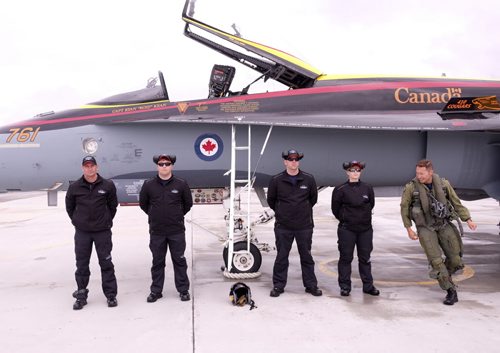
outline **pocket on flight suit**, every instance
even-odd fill
[[[416,226],[426,226],[425,217],[423,211],[421,207],[413,207],[411,210],[411,214],[412,218],[415,223]]]

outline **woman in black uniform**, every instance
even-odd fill
[[[338,278],[341,296],[349,296],[351,289],[351,264],[355,246],[357,250],[360,277],[363,283],[363,292],[370,295],[377,296],[381,293],[377,290],[373,284],[373,278],[371,272],[370,254],[373,249],[373,232],[371,220],[372,216],[372,210],[375,204],[374,193],[372,186],[361,181],[360,178],[362,169],[366,166],[364,162],[352,161],[343,163],[343,167],[346,172],[348,177],[348,181],[336,187],[332,194],[331,208],[334,215],[339,221],[338,230],[338,247],[340,254],[340,258],[338,262]]]

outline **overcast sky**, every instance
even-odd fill
[[[233,65],[237,70],[232,90],[239,90],[259,75],[183,36],[183,24],[181,17],[184,0],[90,0],[79,2],[63,0],[19,0],[3,6],[0,27],[1,52],[0,57],[0,124],[27,119],[39,113],[72,108],[116,94],[145,87],[148,78],[157,75],[158,70],[163,71],[171,100],[179,101],[207,97],[210,70],[215,63]],[[443,72],[449,77],[500,78],[500,1],[496,0],[423,0],[419,1],[361,0],[254,0],[250,1],[228,0],[196,0],[195,18],[232,33],[231,24],[236,23],[243,37],[280,49],[301,58],[327,74],[386,74],[416,76],[440,76]],[[265,90],[268,86],[260,85],[252,91]],[[280,89],[277,83],[268,88],[272,90]]]

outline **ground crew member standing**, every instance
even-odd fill
[[[86,156],[82,162],[83,176],[69,186],[66,196],[66,210],[75,228],[75,240],[76,270],[75,275],[77,290],[72,295],[77,299],[73,306],[73,310],[81,310],[87,303],[88,290],[87,286],[89,282],[90,274],[89,264],[92,251],[92,246],[94,242],[101,270],[102,288],[109,307],[117,307],[117,283],[111,255],[112,247],[112,234],[111,230],[118,205],[115,185],[112,181],[102,178],[98,173],[98,168],[96,160],[93,156]]]
[[[172,170],[176,160],[176,156],[163,154],[152,158],[157,165],[158,175],[144,183],[140,192],[140,207],[148,216],[150,235],[150,242],[149,246],[153,257],[151,272],[152,277],[151,292],[146,301],[152,303],[162,297],[165,275],[165,258],[169,247],[174,270],[175,285],[182,301],[190,301],[189,288],[190,284],[187,272],[187,262],[184,254],[186,247],[184,219],[184,215],[189,212],[193,204],[190,189],[186,181],[173,175]]]
[[[456,287],[452,280],[452,274],[464,267],[462,260],[462,243],[459,231],[450,221],[459,217],[461,221],[466,221],[470,229],[475,230],[477,226],[471,219],[468,209],[462,205],[458,197],[448,181],[433,172],[433,166],[431,160],[420,160],[416,166],[416,177],[405,186],[401,201],[401,217],[410,239],[419,241],[426,254],[428,260],[431,267],[430,277],[438,280],[440,287],[448,292],[443,303],[447,305],[452,305],[458,301]],[[416,224],[417,232],[412,229],[412,221]],[[443,251],[445,256],[444,262],[442,256]]]
[[[338,266],[338,280],[341,291],[340,292],[341,296],[349,296],[351,289],[351,265],[353,258],[354,248],[357,248],[359,274],[363,284],[363,292],[375,296],[380,294],[379,290],[375,288],[371,271],[371,264],[370,257],[373,247],[372,209],[374,208],[375,202],[374,192],[372,186],[360,181],[361,172],[365,166],[364,162],[352,161],[343,163],[343,167],[346,172],[348,177],[348,181],[334,188],[332,195],[331,208],[334,215],[339,220],[338,231],[338,247],[340,255]]]
[[[277,297],[282,294],[287,283],[287,275],[289,263],[288,257],[294,240],[296,241],[300,257],[303,284],[306,292],[316,296],[322,296],[322,291],[318,288],[314,268],[315,264],[311,253],[313,229],[314,225],[312,208],[316,204],[318,195],[316,183],[313,176],[299,169],[299,161],[303,158],[303,154],[292,149],[282,153],[286,170],[272,178],[268,187],[267,201],[270,207],[275,213],[276,220],[274,229],[277,253],[273,270],[273,288],[270,293],[270,297]]]

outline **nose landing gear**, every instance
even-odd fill
[[[237,273],[241,274],[246,273],[256,273],[259,269],[262,263],[262,256],[259,250],[255,244],[250,243],[250,250],[248,251],[246,241],[241,241],[234,243],[234,251],[232,261],[231,273]],[[223,257],[226,268],[228,268],[228,247],[226,246],[223,251]]]

